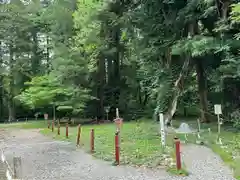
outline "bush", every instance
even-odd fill
[[[237,110],[231,113],[231,121],[233,122],[233,126],[238,129],[240,129],[240,109]]]

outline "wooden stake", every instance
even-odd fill
[[[180,140],[177,138],[175,138],[175,146],[176,160],[176,164],[177,170],[181,170],[181,166],[182,168],[181,164],[181,160],[180,145]]]
[[[68,138],[68,123],[66,123],[66,138]]]
[[[116,132],[115,135],[115,161],[116,165],[119,165],[120,163],[120,147],[119,136],[119,132]]]
[[[54,119],[52,122],[52,132],[54,132]]]
[[[81,132],[81,125],[79,123],[78,128],[77,141],[77,146],[81,145],[80,144],[80,140]]]
[[[58,120],[58,135],[60,135],[60,122]]]
[[[14,173],[13,178],[17,179],[21,179],[22,177],[22,168],[21,157],[14,157],[13,160],[13,169],[14,167],[13,171]]]
[[[90,149],[91,147],[91,153],[94,153],[94,129],[91,129],[90,138],[90,147],[91,145]]]

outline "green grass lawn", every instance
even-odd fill
[[[36,129],[40,128],[38,129],[46,128],[47,124],[47,122],[43,120],[35,121],[36,120],[31,120],[26,122],[22,122],[6,123],[2,123],[0,124],[0,128],[4,129],[9,128],[14,128],[29,129]]]
[[[132,122],[128,123],[124,123],[120,136],[121,140],[121,164],[125,164],[144,165],[150,167],[161,166],[165,158],[166,154],[160,145],[161,143],[160,137],[158,133],[158,127],[155,123],[147,122]],[[116,129],[115,125],[113,124],[91,125],[86,125],[81,128],[81,138],[80,143],[82,148],[84,148],[88,153],[90,150],[90,135],[91,129],[94,129],[95,135],[95,149],[94,156],[105,160],[114,162],[114,137]],[[61,136],[57,135],[57,128],[53,134],[50,129],[45,129],[41,131],[44,134],[50,135],[57,139],[66,140],[65,134],[66,134],[65,127],[61,127]],[[69,127],[69,137],[67,140],[76,143],[77,127]],[[166,141],[171,148],[173,146],[172,141]]]

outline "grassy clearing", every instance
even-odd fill
[[[32,121],[22,122],[6,123],[2,123],[0,124],[0,128],[6,129],[7,128],[16,128],[27,129],[31,129],[46,128],[47,124],[44,120],[40,120],[38,121]]]
[[[158,133],[158,127],[156,124],[149,122],[133,122],[129,123],[124,123],[120,136],[121,140],[121,164],[130,164],[139,166],[143,165],[149,167],[161,166],[165,164],[163,162],[167,155],[166,151],[170,151],[172,149],[162,149],[160,143],[160,137]],[[81,145],[88,153],[90,150],[90,133],[91,129],[94,129],[95,135],[95,151],[94,156],[107,161],[114,161],[114,136],[116,129],[115,124],[104,124],[100,125],[87,125],[82,127],[81,138]],[[61,136],[57,135],[57,132],[53,133],[49,129],[45,129],[40,132],[46,135],[50,135],[57,139],[66,140],[65,136],[65,127],[61,127]],[[76,143],[77,127],[69,127],[69,137],[67,140]],[[171,147],[173,146],[173,142],[169,139],[166,143]],[[57,129],[54,130],[57,131]]]
[[[183,171],[177,171],[175,167],[175,155],[173,149],[173,136],[169,136],[166,141],[167,147],[162,149],[161,144],[161,140],[158,131],[159,125],[151,121],[138,122],[132,122],[124,123],[120,136],[121,140],[121,154],[120,158],[121,164],[128,164],[136,166],[143,166],[151,168],[154,167],[167,167],[168,171],[176,175],[181,175],[183,176],[188,174],[183,165]],[[88,125],[82,126],[81,133],[81,148],[83,148],[88,152],[90,152],[90,135],[91,129],[94,129],[95,137],[95,151],[93,154],[94,157],[102,159],[106,161],[115,162],[114,147],[114,138],[116,130],[115,124],[111,123],[112,124]],[[61,134],[57,136],[57,128],[53,134],[50,129],[45,129],[41,130],[41,133],[51,136],[56,139],[61,140],[66,140],[71,142],[76,143],[77,127],[69,127],[69,137],[70,138],[66,139],[66,128],[61,126]]]

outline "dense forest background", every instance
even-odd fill
[[[174,115],[183,116],[199,116],[203,122],[209,122],[214,120],[213,111],[213,104],[222,104],[224,120],[232,122],[235,127],[240,127],[240,58],[239,54],[240,40],[240,5],[237,0],[117,0],[113,1],[109,0],[0,0],[0,115],[1,121],[13,121],[19,118],[28,117],[34,117],[35,112],[48,112],[51,116],[54,111],[59,117],[62,112],[70,111],[73,116],[84,118],[106,119],[105,110],[110,107],[109,119],[115,117],[115,108],[119,108],[121,116],[126,120],[135,119],[141,117],[152,117],[159,112],[164,112],[168,124]]]

